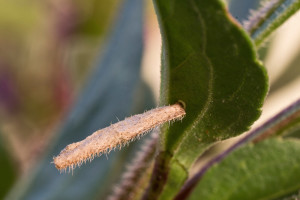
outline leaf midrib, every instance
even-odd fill
[[[193,122],[186,129],[183,133],[182,136],[179,141],[185,141],[188,136],[192,134],[194,129],[210,108],[213,97],[213,85],[214,77],[213,79],[214,73],[214,69],[210,59],[209,58],[206,53],[207,39],[207,32],[205,23],[198,7],[194,0],[189,0],[189,1],[192,5],[193,9],[196,13],[198,17],[197,18],[199,21],[201,25],[203,32],[202,30],[203,39],[203,43],[201,51],[202,56],[204,57],[208,67],[209,73],[208,92],[208,96],[203,108],[202,109]],[[174,149],[175,149],[175,155],[177,154],[183,142],[179,142]],[[185,168],[190,168],[191,163],[188,165],[179,161],[182,160],[177,158],[177,160],[181,165],[187,167]]]

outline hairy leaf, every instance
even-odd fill
[[[284,197],[281,197],[275,200],[299,200],[300,198],[300,189],[299,191],[293,192],[293,193],[288,195],[284,195]]]
[[[253,130],[234,142],[227,148],[215,156],[212,156],[211,159],[202,166],[197,173],[194,174],[185,184],[180,191],[176,196],[175,200],[180,200],[185,199],[189,196],[190,192],[194,189],[205,173],[205,172],[211,168],[214,164],[219,163],[231,153],[242,146],[250,142],[255,143],[259,142],[268,138],[276,136],[283,135],[286,137],[295,137],[294,133],[299,131],[300,107],[300,99],[292,104],[270,119],[262,125]],[[216,144],[215,147],[219,145],[221,144]]]
[[[184,145],[184,141],[197,141],[201,143],[209,143],[233,136],[245,131],[260,114],[260,110],[267,88],[265,71],[255,58],[256,55],[249,39],[240,27],[230,21],[228,14],[221,3],[216,0],[211,1],[191,0],[185,2],[173,0],[173,4],[162,1],[156,1],[161,20],[161,26],[164,45],[162,84],[161,104],[172,104],[182,100],[186,106],[186,116],[181,123],[176,123],[165,131],[164,149],[179,152],[178,146]]]
[[[254,145],[247,145],[229,155],[224,161],[212,167],[203,177],[191,195],[189,199],[203,199],[207,200],[212,199],[219,199],[220,197],[225,200],[228,199],[233,200],[244,199],[242,200],[263,199],[275,199],[292,192],[298,191],[300,187],[300,157],[298,156],[300,152],[300,142],[297,140],[292,140],[270,139]]]
[[[143,1],[139,0],[126,0],[122,9],[111,37],[108,42],[107,47],[101,58],[101,61],[83,91],[77,102],[74,106],[56,140],[52,145],[49,151],[34,171],[15,187],[8,199],[28,199],[32,200],[37,199],[93,199],[98,198],[103,199],[105,194],[111,190],[112,184],[119,176],[121,171],[125,166],[124,162],[128,160],[132,154],[131,153],[136,147],[135,145],[131,146],[128,151],[114,152],[107,157],[103,156],[87,166],[83,166],[72,173],[60,174],[52,162],[53,156],[57,155],[66,145],[83,139],[94,131],[107,126],[111,123],[117,121],[117,117],[122,119],[131,114],[144,111],[146,108],[146,102],[151,102],[151,96],[145,97],[145,88],[140,90],[141,83],[139,77],[142,52],[142,35]]]
[[[223,3],[218,0],[205,1],[201,0],[189,0],[185,1],[175,0],[169,1],[155,0],[163,40],[161,96],[160,103],[164,105],[172,104],[179,101],[184,103],[186,107],[186,117],[180,122],[175,123],[171,126],[163,126],[163,131],[162,156],[158,163],[167,162],[172,164],[162,164],[167,167],[162,172],[169,171],[167,186],[163,187],[166,193],[161,196],[162,199],[172,198],[175,188],[179,188],[187,177],[187,171],[196,159],[209,144],[237,135],[247,130],[252,123],[256,120],[261,113],[260,109],[267,91],[267,77],[264,69],[257,59],[251,40],[238,23],[232,20]],[[155,191],[150,189],[150,193],[160,194],[161,186]],[[166,156],[171,156],[171,160],[164,161]],[[155,179],[151,185],[155,185]]]

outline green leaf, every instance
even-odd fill
[[[164,105],[173,104],[181,100],[186,106],[186,116],[181,122],[177,122],[170,126],[164,126],[162,130],[163,134],[162,151],[163,156],[158,162],[168,162],[163,172],[169,171],[167,185],[162,189],[166,191],[160,199],[172,199],[175,190],[180,188],[188,175],[187,171],[207,146],[212,143],[237,135],[249,129],[250,125],[258,118],[261,112],[260,108],[267,91],[267,77],[264,69],[257,59],[251,40],[241,27],[233,21],[222,2],[218,0],[205,1],[201,0],[190,0],[186,1],[174,0],[170,1],[156,0],[156,10],[158,15],[163,41],[162,68],[162,79],[160,104]],[[160,193],[159,189],[155,191],[150,189],[150,193]],[[164,161],[166,156],[171,156],[171,159]],[[152,185],[157,184],[152,181]]]
[[[0,132],[0,160],[1,166],[0,175],[1,179],[0,184],[0,199],[3,199],[6,194],[10,189],[15,181],[16,177],[17,177],[16,170],[12,162],[11,156],[10,155],[4,145],[2,137]]]
[[[173,104],[180,100],[186,104],[186,116],[181,123],[176,123],[165,131],[164,149],[173,152],[174,150],[179,151],[178,147],[183,145],[185,141],[199,141],[195,146],[204,143],[209,143],[231,137],[247,130],[250,125],[260,116],[260,108],[267,90],[265,71],[255,58],[256,54],[252,48],[251,42],[242,29],[230,20],[223,4],[216,0],[211,1],[191,0],[185,2],[173,0],[173,4],[165,1],[157,1],[157,9],[160,13],[162,34],[164,43],[161,104]]]
[[[296,138],[300,139],[300,119],[298,125],[297,123],[298,126],[291,130],[289,130],[289,132],[285,135],[283,135],[287,138],[291,137],[292,138]]]
[[[214,164],[219,163],[226,157],[231,153],[242,146],[250,142],[255,143],[262,141],[269,137],[274,136],[282,135],[291,137],[289,134],[293,133],[295,130],[299,130],[300,103],[300,99],[293,103],[260,126],[231,143],[230,146],[221,152],[221,151],[210,156],[210,158],[198,171],[198,172],[193,174],[193,177],[190,178],[181,189],[174,199],[179,200],[186,199],[189,195],[192,190],[197,186],[197,184],[201,179],[207,170],[209,170]],[[220,145],[220,143],[215,145],[209,150],[215,149]]]
[[[286,195],[283,197],[281,197],[275,200],[299,200],[300,198],[300,190],[298,191],[291,193],[293,194]]]
[[[207,200],[212,199],[218,199],[222,196],[222,199],[238,200],[269,199],[274,199],[290,193],[299,190],[300,186],[300,157],[298,156],[300,152],[300,141],[296,140],[292,140],[270,139],[254,145],[247,145],[229,155],[226,159],[219,164],[212,167],[204,176],[190,196],[189,200],[198,199],[203,199]]]
[[[107,156],[96,158],[93,162],[75,169],[73,173],[60,173],[51,162],[53,161],[53,156],[56,156],[66,145],[83,139],[98,129],[105,127],[117,121],[117,117],[122,119],[129,115],[142,111],[153,106],[152,99],[146,92],[145,87],[141,90],[142,84],[139,77],[142,53],[143,49],[142,41],[143,15],[143,1],[139,0],[125,0],[115,27],[99,64],[72,110],[57,137],[45,157],[32,172],[29,176],[25,177],[14,189],[8,199],[41,199],[46,200],[53,199],[103,199],[112,189],[112,185],[120,175],[125,166],[125,162],[130,159],[137,145],[132,145],[122,151],[113,152]]]

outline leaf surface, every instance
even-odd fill
[[[172,3],[164,1],[156,1],[161,20],[160,20],[164,44],[163,63],[161,104],[172,104],[180,100],[185,103],[187,115],[181,123],[176,123],[165,131],[164,148],[170,151],[178,150],[179,144],[183,145],[184,141],[196,140],[200,143],[209,143],[231,137],[247,130],[260,114],[260,108],[267,90],[266,77],[265,71],[257,59],[250,40],[240,27],[231,21],[227,12],[222,4],[217,0],[210,1],[194,0],[189,0],[185,2],[173,0]]]
[[[181,189],[174,199],[179,200],[186,199],[196,186],[206,172],[208,170],[217,163],[219,163],[231,153],[235,151],[242,146],[250,143],[255,144],[266,139],[276,136],[295,137],[295,132],[299,131],[300,99],[287,107],[260,126],[236,140],[231,142],[229,147],[217,152],[213,153],[215,155],[210,155],[210,159],[201,166],[197,172],[193,174]],[[223,144],[217,143],[213,148],[215,149]]]
[[[173,198],[174,187],[179,188],[187,177],[187,172],[195,160],[209,144],[237,135],[249,129],[250,125],[259,117],[264,98],[267,91],[267,78],[264,68],[257,59],[251,40],[238,23],[234,21],[221,1],[217,0],[206,1],[202,0],[189,0],[185,1],[175,0],[170,1],[156,0],[155,3],[160,25],[163,42],[161,95],[160,104],[164,105],[173,104],[180,101],[185,103],[187,116],[181,122],[177,122],[170,126],[163,126],[163,130],[162,154],[171,156],[170,163],[171,167],[163,171],[169,171],[169,181],[164,189],[167,193],[162,195],[162,199]],[[164,162],[164,155],[160,162]]]
[[[300,144],[299,140],[284,140],[276,138],[278,139],[269,139],[255,145],[252,144],[242,147],[234,152],[217,165],[208,170],[192,193],[189,199],[203,199],[207,200],[212,199],[218,199],[221,197],[225,200],[236,200],[241,199],[245,200],[260,199],[275,199],[299,190],[300,188],[300,157],[298,156],[300,152]]]

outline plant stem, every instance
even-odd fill
[[[150,139],[147,140],[143,146],[141,151],[137,152],[136,158],[135,158],[127,168],[127,170],[123,175],[121,181],[115,188],[113,193],[109,198],[108,196],[108,200],[125,200],[129,198],[133,200],[136,192],[136,189],[141,187],[141,183],[143,178],[146,174],[145,171],[147,171],[153,160],[153,158],[155,154],[157,142],[158,140],[159,132],[156,128],[153,132]]]
[[[271,0],[263,3],[260,9],[256,11],[252,11],[251,15],[248,20],[244,22],[244,28],[250,35],[257,47],[260,47],[268,36],[277,28],[287,20],[293,14],[300,9],[300,0]]]
[[[150,183],[147,189],[144,193],[142,197],[142,200],[153,200],[158,199],[158,197],[161,193],[166,182],[169,174],[169,165],[171,158],[171,157],[168,153],[164,152],[160,152],[158,156],[156,158],[154,168],[151,177]]]

